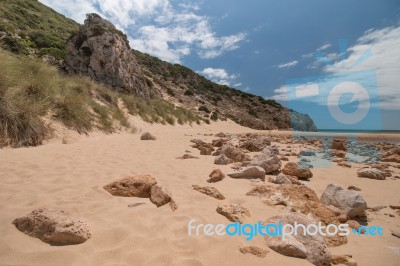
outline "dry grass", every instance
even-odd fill
[[[142,116],[144,121],[167,124],[198,122],[199,118],[186,109],[177,107],[161,99],[146,100],[130,95],[120,94],[94,82],[87,78],[61,76],[54,67],[35,59],[15,55],[0,49],[0,146],[10,145],[15,147],[40,145],[52,130],[43,122],[42,117],[48,115],[53,119],[60,121],[67,127],[81,133],[87,133],[96,128],[110,134],[122,127],[128,129],[132,127],[124,113],[118,106],[118,99],[122,99],[130,114]]]

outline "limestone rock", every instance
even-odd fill
[[[151,187],[151,190],[150,201],[158,207],[162,206],[170,202],[172,198],[170,192],[165,188],[164,187],[157,184]]]
[[[63,211],[59,211],[43,208],[41,209],[36,209],[25,216],[15,219],[13,222],[17,229],[26,234],[40,239],[47,243],[58,245],[70,245],[83,243],[91,237],[90,229],[85,222]]]
[[[327,205],[332,205],[340,209],[347,215],[351,218],[356,217],[365,217],[365,212],[367,208],[367,204],[363,198],[358,192],[344,189],[338,186],[333,184],[329,184],[323,193],[321,197],[321,202]]]
[[[253,179],[260,178],[261,180],[265,180],[265,174],[266,174],[264,169],[260,167],[256,166],[246,166],[248,167],[243,167],[239,168],[237,172],[229,174],[227,175],[230,176],[232,178],[236,178]]]
[[[141,135],[141,140],[156,140],[156,137],[151,134],[152,133],[146,132]]]
[[[218,206],[216,210],[217,212],[218,213],[226,217],[229,221],[234,222],[243,223],[245,216],[250,217],[250,213],[249,210],[239,204],[227,204]]]
[[[220,181],[224,179],[225,177],[225,176],[221,170],[219,169],[214,169],[209,175],[210,178],[206,181],[210,183],[215,183]]]
[[[297,235],[294,235],[283,238],[282,236],[265,236],[266,241],[268,246],[275,251],[283,255],[301,258],[305,258],[316,266],[331,266],[332,257],[326,246],[324,236],[318,233],[314,235],[304,234],[303,229],[299,227]],[[288,224],[294,225],[296,223],[305,225],[306,227],[311,224],[317,224],[318,222],[311,217],[300,213],[291,213],[274,216],[266,220],[264,224],[277,224],[281,221],[283,225]]]
[[[219,190],[214,187],[207,186],[203,187],[196,185],[192,185],[193,189],[201,193],[212,197],[216,199],[221,200],[225,199],[225,198],[221,193]]]
[[[150,175],[135,175],[137,176],[126,177],[115,181],[105,186],[104,185],[104,189],[114,196],[131,197],[136,197],[149,198],[151,195],[151,187],[157,183],[154,177]]]
[[[233,160],[233,162],[241,162],[245,161],[250,160],[250,156],[246,154],[240,149],[228,144],[221,146],[220,154],[224,154],[227,157]]]
[[[272,173],[279,170],[282,165],[282,164],[281,160],[277,156],[273,154],[261,153],[262,154],[255,155],[252,160],[251,159],[250,165],[254,166],[258,166],[264,169],[266,173],[267,174]]]
[[[255,246],[247,246],[239,249],[241,253],[246,254],[252,254],[258,257],[264,258],[270,252],[268,251]]]
[[[384,180],[386,179],[386,175],[385,172],[382,171],[374,168],[363,168],[357,171],[358,178],[359,177],[369,178],[371,179]]]
[[[310,169],[306,168],[302,168],[297,165],[297,164],[292,162],[288,162],[284,167],[282,170],[282,173],[286,175],[295,176],[299,178],[299,179],[303,179],[307,180],[313,177],[313,175]]]
[[[214,164],[219,165],[226,165],[231,163],[232,161],[233,160],[229,158],[225,155],[223,154],[219,154],[221,155],[216,156],[214,160]]]

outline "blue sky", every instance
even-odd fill
[[[337,0],[333,1],[321,0],[248,1],[240,0],[232,1],[214,0],[192,1],[157,0],[72,0],[67,3],[63,0],[40,0],[45,4],[82,24],[86,13],[95,12],[107,18],[128,34],[132,48],[154,55],[169,62],[182,64],[218,83],[224,84],[268,98],[272,98],[296,110],[309,113],[319,128],[340,127],[341,122],[335,118],[333,105],[338,104],[331,100],[337,98],[343,112],[338,116],[356,115],[357,111],[366,115],[357,123],[343,125],[343,129],[400,129],[400,74],[400,0],[376,0]],[[309,96],[297,98],[290,90],[302,89]],[[339,92],[341,84],[346,86],[347,93],[335,97],[334,88]],[[309,94],[316,89],[309,84],[319,84],[318,96]],[[355,74],[368,69],[367,76]],[[368,108],[369,112],[361,112],[362,108]],[[365,58],[363,62],[358,62],[358,58]],[[343,80],[343,72],[345,77],[350,80]],[[360,83],[364,89],[357,87]]]

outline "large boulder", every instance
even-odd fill
[[[216,210],[217,212],[218,213],[226,217],[229,221],[233,222],[237,222],[241,224],[243,223],[245,216],[250,217],[250,213],[248,209],[244,207],[239,204],[233,203],[235,204],[227,204],[218,206]]]
[[[145,77],[137,60],[130,47],[126,35],[117,29],[113,24],[96,14],[89,14],[83,25],[80,27],[79,32],[70,37],[65,46],[67,54],[66,54],[63,66],[66,72],[73,75],[85,75],[98,82],[108,85],[118,91],[122,91],[146,98],[151,98],[151,91],[146,82]]]
[[[313,177],[313,175],[310,169],[308,168],[303,168],[301,167],[297,164],[293,162],[288,162],[284,167],[282,170],[282,172],[283,174],[297,177],[298,179],[302,179],[307,180]]]
[[[157,184],[151,187],[151,190],[150,201],[158,207],[162,206],[170,202],[171,200],[171,195],[169,191],[164,187]]]
[[[267,245],[273,250],[283,255],[301,258],[305,258],[313,264],[319,266],[330,266],[331,264],[332,257],[326,246],[324,236],[319,233],[315,234],[316,235],[304,234],[303,227],[298,227],[298,231],[297,235],[285,236],[285,238],[282,236],[265,236]],[[318,222],[311,217],[300,213],[290,213],[281,215],[274,216],[266,220],[264,224],[278,224],[280,221],[283,225],[288,224],[294,226],[295,223],[305,225],[306,227],[312,224],[318,224]]]
[[[272,173],[279,170],[281,168],[282,164],[281,160],[276,155],[267,153],[260,153],[262,154],[255,155],[252,160],[251,159],[250,165],[254,166],[258,166],[264,169],[266,173],[267,174]]]
[[[223,145],[221,148],[220,153],[233,160],[233,162],[241,162],[245,161],[250,160],[250,156],[242,151],[242,150],[231,145],[227,144],[228,145]]]
[[[333,184],[329,184],[323,193],[321,197],[321,202],[327,205],[333,205],[341,210],[351,218],[356,217],[364,217],[366,209],[367,209],[367,205],[365,201],[361,195],[355,191],[349,190],[344,189],[338,186]]]
[[[234,173],[228,174],[231,178],[235,178],[240,179],[240,178],[247,179],[254,179],[259,178],[263,180],[265,180],[265,177],[266,173],[264,169],[260,167],[256,166],[248,166],[246,167],[242,167],[238,169],[239,170]]]
[[[32,212],[22,217],[15,219],[13,222],[17,229],[26,234],[39,239],[47,243],[58,245],[70,245],[83,243],[91,237],[90,229],[86,222],[72,216],[66,212],[43,208],[33,210]]]
[[[359,169],[357,172],[358,177],[370,178],[371,179],[384,180],[386,179],[386,175],[385,172],[382,171],[374,168],[361,168],[363,169]]]
[[[149,198],[151,195],[151,187],[157,183],[156,179],[150,175],[135,175],[137,176],[126,177],[115,181],[111,183],[104,186],[104,189],[114,196],[130,197],[134,197]]]

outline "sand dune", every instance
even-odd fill
[[[197,138],[210,141],[216,137],[203,135],[220,132],[239,133],[254,131],[229,122],[220,122],[204,126],[172,126],[150,125],[137,120],[136,126],[157,136],[157,141],[140,141],[140,134],[97,135],[88,137],[75,137],[71,144],[63,144],[57,140],[36,148],[0,149],[0,172],[2,184],[0,190],[0,264],[9,265],[268,265],[311,265],[308,261],[284,256],[270,250],[265,258],[239,253],[239,247],[252,245],[268,249],[260,236],[249,242],[242,237],[214,237],[199,236],[187,237],[187,223],[194,218],[197,223],[228,223],[227,219],[215,211],[219,201],[191,189],[193,184],[204,185],[212,169],[219,168],[225,173],[232,172],[229,166],[217,166],[213,164],[214,157],[199,155],[199,151],[190,147],[190,139]],[[93,237],[83,244],[71,246],[52,246],[18,231],[12,224],[12,220],[40,207],[64,210],[87,221]],[[329,249],[334,254],[351,254],[359,265],[400,265],[400,239],[390,235],[390,230],[399,230],[399,215],[387,208],[378,212],[369,214],[370,224],[384,227],[384,237],[349,236],[349,244]],[[344,187],[355,185],[362,189],[361,193],[370,206],[394,204],[399,205],[400,180],[388,179],[384,181],[357,178],[356,172],[357,166],[349,169],[336,166],[330,169],[313,169],[314,176],[308,185],[320,195],[329,183],[336,183]],[[157,178],[158,183],[168,188],[180,208],[174,212],[167,206],[158,208],[147,199],[114,197],[104,190],[103,186],[116,179],[135,174],[150,174]],[[231,203],[240,203],[251,211],[251,216],[245,222],[254,223],[282,212],[282,206],[271,207],[264,204],[256,197],[244,196],[251,188],[251,181],[227,178],[213,185],[227,198],[222,202]],[[201,159],[180,160],[175,158],[183,155],[186,149]],[[127,205],[139,202],[147,203],[134,208]],[[290,161],[297,161],[296,157],[290,157]]]

